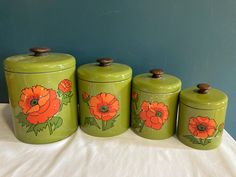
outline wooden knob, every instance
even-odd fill
[[[152,78],[161,78],[164,73],[165,72],[161,69],[152,69],[151,71],[150,69],[150,73],[154,74],[152,76]]]
[[[208,92],[211,88],[211,86],[209,84],[205,83],[201,83],[196,86],[199,88],[198,93],[203,94],[209,93]]]
[[[33,48],[28,49],[35,54],[33,55],[35,56],[40,56],[51,51],[51,49],[46,47],[35,47]]]
[[[112,64],[113,60],[112,58],[100,58],[95,61],[99,62],[99,66],[108,66]]]

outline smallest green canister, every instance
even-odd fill
[[[78,85],[80,116],[80,125],[82,130],[88,134],[93,136],[102,137],[108,137],[118,135],[124,132],[129,128],[130,116],[130,98],[131,86],[132,70],[129,66],[122,64],[112,62],[114,61],[110,58],[101,58],[97,60],[97,63],[91,63],[83,65],[78,68]]]
[[[131,118],[131,126],[134,132],[138,135],[142,137],[155,140],[164,139],[171,137],[175,133],[178,99],[179,93],[181,89],[181,80],[174,76],[168,74],[164,74],[163,69],[155,69],[147,73],[141,74],[134,77],[132,84],[132,96],[131,111],[132,109]]]
[[[220,145],[223,131],[226,113],[228,99],[226,94],[219,90],[212,88],[209,84],[205,83],[200,83],[195,87],[191,87],[180,92],[180,96],[179,111],[179,117],[177,135],[180,141],[186,145],[196,149],[205,150],[214,149]]]

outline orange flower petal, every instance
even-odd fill
[[[189,124],[188,128],[191,133],[194,134],[194,133],[197,129],[196,125],[190,124]]]
[[[111,103],[111,101],[109,105],[109,110],[114,111],[112,110],[118,111],[119,107],[119,103],[118,100],[114,99],[112,100],[116,100]]]
[[[190,133],[199,138],[204,139],[209,137],[210,136],[214,135],[215,131],[216,131],[216,127],[217,125],[214,119],[211,119],[207,117],[202,117],[198,116],[200,117],[194,117],[190,118],[188,128],[190,132]],[[198,129],[199,124],[200,125],[205,127],[205,129],[201,130]]]
[[[32,87],[32,92],[33,90],[34,95],[38,95],[39,97],[43,96],[42,97],[47,95],[48,94],[48,90],[41,86],[37,85]]]
[[[152,121],[151,123],[150,119],[146,119],[145,123],[145,127],[146,126],[151,128],[152,126]]]
[[[153,124],[152,127],[153,128],[157,130],[160,130],[162,128],[163,124],[159,123],[155,124]]]
[[[146,111],[147,118],[148,117],[150,118],[156,116],[156,112],[152,111],[153,110],[150,110]]]
[[[144,101],[141,106],[141,109],[147,111],[149,110],[149,103]]]
[[[97,119],[101,119],[102,117],[102,113],[98,110],[100,109],[96,108],[91,107],[90,109],[90,113],[96,117]]]
[[[208,137],[209,136],[215,135],[214,134],[216,130],[215,128],[211,128],[207,130]]]
[[[146,111],[141,111],[139,115],[139,116],[142,120],[146,120],[147,118],[147,116]]]
[[[109,102],[112,102],[114,98],[116,100],[114,96],[115,95],[103,93],[102,92],[101,96],[103,100],[103,102],[105,102],[109,104],[111,103]]]
[[[36,105],[32,107],[27,111],[27,114],[34,112],[40,111],[38,110],[40,109],[39,105]]]
[[[60,106],[60,100],[54,96],[56,95],[56,94],[54,90],[49,90],[49,94],[53,96],[50,97],[50,104],[47,110],[37,115],[31,114],[28,115],[27,120],[31,123],[33,124],[42,123],[46,122],[49,118],[53,117],[58,111]]]
[[[160,104],[156,103],[158,102],[154,102],[150,104],[150,109],[154,110],[154,111],[158,110]]]
[[[208,124],[209,120],[209,118],[205,117],[198,117],[197,116],[196,121],[198,121],[198,123],[204,123]]]
[[[31,107],[30,102],[34,95],[33,96],[33,92],[31,88],[26,88],[22,90],[21,93],[21,97],[19,102],[19,106],[20,106],[23,112],[24,113],[26,114]]]
[[[208,125],[210,127],[214,127],[212,128],[216,127],[217,124],[215,120],[214,119],[210,119],[212,120],[209,120]]]
[[[202,131],[197,131],[197,132],[196,136],[202,139],[204,139],[208,137],[207,131],[203,131],[201,132]]]
[[[93,108],[97,107],[97,105],[101,103],[101,99],[100,101],[99,98],[95,96],[93,96],[92,98],[91,96],[90,103],[90,107],[95,107]]]
[[[26,88],[22,90],[22,94],[24,95],[23,99],[27,99],[29,97],[34,95],[32,88]]]
[[[101,118],[102,116],[102,120],[106,121],[109,120],[115,116],[117,112],[115,111],[113,112],[111,112],[102,114]]]
[[[40,97],[38,102],[39,106],[41,106],[45,105],[48,101],[50,96],[49,95],[48,93],[47,95]]]
[[[98,119],[101,119],[106,121],[112,119],[117,113],[119,109],[119,102],[115,97],[114,95],[107,93],[101,93],[95,96],[91,97],[90,102],[90,113]],[[108,111],[107,112],[103,112],[100,110],[102,106],[104,106],[108,107]]]

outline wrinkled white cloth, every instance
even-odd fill
[[[32,145],[23,143],[15,138],[12,129],[10,108],[8,104],[0,104],[0,176],[3,177],[85,177],[175,177],[236,177],[236,141],[224,130],[222,145],[217,149],[205,151],[196,150],[186,146],[179,142],[175,136],[165,140],[155,141],[142,138],[136,135],[130,130],[121,135],[110,138],[98,138],[87,135],[79,129],[73,135],[66,139],[58,142],[44,145]]]

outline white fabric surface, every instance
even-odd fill
[[[43,145],[33,145],[22,143],[15,138],[12,129],[10,110],[9,105],[5,104],[0,104],[0,177],[43,177],[54,176],[58,177],[62,176],[69,177],[123,177],[188,177],[236,177],[236,141],[224,130],[222,145],[214,150],[203,151],[190,148],[179,142],[176,137],[172,137],[166,140],[156,141],[145,139],[137,136],[130,130],[119,136],[108,138],[99,138],[90,136],[83,133],[80,129],[67,139],[54,143]]]

